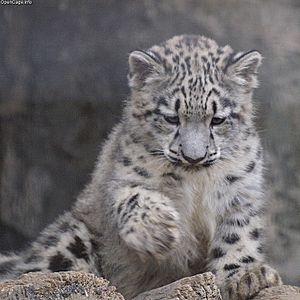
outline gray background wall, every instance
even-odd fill
[[[265,57],[260,76],[261,87],[256,93],[256,103],[258,108],[257,123],[266,150],[267,170],[266,198],[270,200],[268,233],[269,239],[268,249],[269,259],[280,271],[286,282],[300,285],[300,87],[300,1],[296,0],[243,0],[203,0],[119,1],[33,0],[32,6],[0,6],[0,197],[0,250],[21,249],[61,212],[69,208],[89,179],[101,143],[120,116],[123,101],[128,93],[126,78],[128,53],[137,48],[145,48],[178,34],[189,33],[206,35],[215,39],[222,45],[229,44],[237,50],[259,49]]]

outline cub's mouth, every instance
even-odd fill
[[[185,154],[180,147],[178,150],[168,149],[163,150],[163,154],[168,161],[173,165],[182,167],[186,169],[195,169],[208,168],[217,163],[221,158],[221,149],[218,147],[214,149],[211,150],[207,147],[206,151],[203,157],[192,158],[186,155]]]
[[[179,155],[175,156],[176,155],[171,155],[165,154],[166,159],[172,164],[177,167],[180,167],[186,170],[199,170],[203,168],[208,168],[216,164],[218,160],[218,158],[209,159],[205,158],[201,160],[194,162],[196,161],[189,161],[180,157]]]

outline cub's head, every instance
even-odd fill
[[[164,156],[170,162],[188,167],[208,166],[217,163],[219,159],[230,159],[239,148],[241,140],[247,140],[253,131],[251,98],[253,89],[257,87],[257,70],[263,59],[258,51],[251,51],[244,53],[234,53],[229,46],[219,47],[214,41],[201,36],[177,36],[158,46],[153,47],[146,51],[133,51],[129,57],[129,83],[131,90],[131,99],[128,104],[127,111],[132,134],[142,142],[147,150],[154,155]]]

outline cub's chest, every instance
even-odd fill
[[[193,178],[183,183],[181,193],[181,198],[177,204],[177,208],[181,219],[181,223],[183,227],[184,235],[183,239],[185,244],[193,254],[190,260],[190,266],[192,269],[202,267],[201,263],[206,261],[211,243],[214,237],[216,228],[216,213],[214,205],[209,205],[209,201],[211,201],[214,193],[211,189],[207,189],[207,186],[203,180],[196,180]]]
[[[218,197],[220,185],[219,182],[219,178],[212,176],[206,172],[197,172],[189,174],[171,173],[162,177],[161,186],[163,193],[171,199],[180,216],[182,223],[197,237],[206,235],[208,239],[213,235],[214,231],[218,208]]]
[[[191,228],[196,236],[198,240],[209,242],[212,238],[214,234],[216,222],[216,206],[213,202],[215,201],[215,191],[212,189],[208,189],[201,181],[201,184],[192,186],[193,187],[187,186],[185,190],[186,197],[190,197],[189,201],[191,202],[190,206],[191,206],[190,216],[188,217]]]
[[[181,199],[179,199],[180,203],[177,203],[180,215],[186,225],[196,239],[203,244],[208,244],[212,239],[215,233],[217,213],[217,194],[218,192],[215,185],[205,175],[201,174],[197,176],[191,176],[187,178],[182,182],[181,191]]]

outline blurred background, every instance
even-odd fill
[[[266,198],[270,201],[268,219],[268,259],[280,272],[286,283],[300,285],[300,57],[300,0],[226,0],[150,0],[122,1],[32,0],[33,4],[28,6],[0,5],[0,202],[0,252],[23,249],[49,223],[61,212],[70,208],[76,197],[88,181],[103,140],[120,117],[122,102],[127,96],[127,63],[128,53],[137,48],[146,48],[178,34],[202,34],[214,39],[221,45],[229,44],[237,51],[255,49],[260,50],[265,58],[260,74],[261,87],[255,92],[255,101],[258,109],[257,126],[264,144],[266,161]]]

